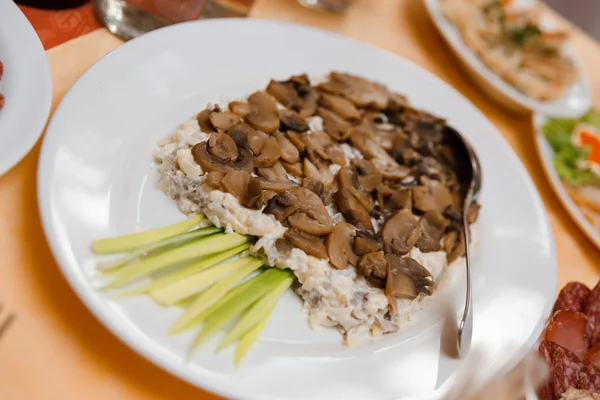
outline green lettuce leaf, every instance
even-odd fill
[[[553,161],[554,167],[560,177],[564,179],[570,184],[576,187],[591,185],[600,186],[600,178],[588,169],[579,168],[577,165],[579,161],[584,160],[589,150],[587,149],[580,149],[573,145],[571,141],[571,135],[576,126],[581,123],[587,123],[595,127],[600,130],[600,115],[590,111],[587,114],[578,119],[557,118],[549,119],[542,127],[542,132],[555,153]]]

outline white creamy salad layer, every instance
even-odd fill
[[[271,215],[243,207],[233,195],[217,190],[207,190],[202,183],[204,179],[202,168],[195,162],[190,148],[197,143],[208,140],[210,135],[201,131],[196,119],[192,118],[179,126],[172,135],[158,142],[159,147],[153,154],[160,172],[159,189],[176,201],[181,212],[187,215],[203,213],[215,226],[224,228],[228,233],[234,232],[260,237],[250,252],[278,268],[289,268],[294,272],[300,284],[298,291],[304,302],[304,308],[308,313],[310,326],[315,327],[321,325],[338,327],[345,335],[346,342],[351,346],[357,343],[360,336],[369,333],[376,335],[396,331],[402,323],[410,320],[412,314],[422,308],[430,297],[420,296],[414,300],[398,300],[398,315],[390,316],[388,300],[383,291],[372,286],[352,268],[338,270],[332,267],[326,259],[321,259],[308,255],[301,249],[277,245],[278,239],[282,239],[286,228]],[[447,268],[446,253],[442,251],[423,253],[414,247],[409,254],[432,274],[437,289],[440,284],[440,279]],[[346,144],[341,144],[348,161],[353,158],[363,158],[358,150]],[[309,119],[311,132],[322,130],[322,119],[317,116]],[[343,221],[344,217],[336,210],[334,204],[327,207],[334,222]],[[450,264],[453,270],[461,268],[456,264],[464,264],[464,256]],[[337,165],[331,165],[332,173],[340,169]],[[444,284],[450,279],[442,279]]]

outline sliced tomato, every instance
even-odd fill
[[[545,339],[555,343],[573,352],[580,360],[584,361],[587,351],[587,318],[585,314],[567,310],[563,310],[555,313],[552,317],[548,325],[546,332]]]
[[[592,125],[585,124],[578,125],[573,133],[573,143],[578,147],[584,147],[589,149],[589,152],[585,160],[595,163],[600,164],[600,133]]]

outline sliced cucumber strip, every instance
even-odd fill
[[[253,327],[241,337],[238,346],[235,351],[235,356],[234,361],[237,366],[254,343],[258,337],[260,333],[265,327],[270,317],[271,313],[269,313],[265,318]]]
[[[128,290],[122,293],[119,297],[123,297],[141,294],[166,287],[173,283],[178,282],[190,276],[223,262],[249,248],[250,244],[246,243],[229,250],[204,258],[199,261],[178,270],[172,273],[153,280],[143,285]]]
[[[246,257],[242,259],[218,265],[212,268],[190,276],[183,280],[179,281],[167,286],[150,292],[151,297],[161,305],[173,305],[184,299],[200,292],[210,287],[214,284],[218,284],[223,281],[227,281],[233,273],[252,262],[254,257]]]
[[[164,227],[154,229],[122,236],[98,240],[92,243],[92,251],[96,254],[111,254],[123,252],[136,249],[156,242],[161,240],[187,231],[200,223],[206,217],[202,214],[193,217],[181,222]]]
[[[175,323],[172,328],[175,332],[183,326],[184,326],[192,320],[199,314],[214,304],[248,275],[261,267],[265,263],[261,260],[253,257],[248,257],[241,260],[245,261],[245,265],[221,279],[209,288],[197,298],[194,302],[186,311]],[[184,294],[189,295],[194,293],[184,292]],[[205,272],[210,272],[219,266]]]
[[[256,301],[271,291],[281,283],[291,272],[272,268],[257,277],[255,284],[250,286],[242,293],[226,302],[219,307],[207,318],[201,331],[195,340],[192,347],[192,351],[230,320],[253,304]]]
[[[212,226],[211,227],[199,228],[192,231],[170,237],[155,243],[145,246],[134,251],[126,256],[115,261],[104,263],[99,263],[97,266],[100,271],[104,274],[111,274],[116,273],[118,269],[141,257],[155,253],[161,250],[166,250],[180,244],[184,244],[193,240],[216,233],[221,232],[222,229]]]
[[[256,302],[242,317],[227,334],[223,339],[217,348],[217,352],[228,346],[244,335],[256,325],[266,318],[272,311],[275,307],[281,295],[291,286],[294,281],[294,277],[289,275],[271,292],[267,294]]]
[[[238,246],[245,243],[249,242],[252,238],[236,233],[230,234],[216,234],[203,238],[197,240],[193,242],[167,251],[162,253],[145,258],[136,263],[131,264],[119,271],[114,280],[105,287],[109,289],[120,287],[138,280],[147,276],[161,269],[197,259],[204,256],[221,252]]]

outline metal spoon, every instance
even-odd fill
[[[469,143],[453,128],[446,126],[444,132],[443,141],[451,150],[458,179],[463,192],[462,214],[463,236],[465,247],[466,269],[466,296],[463,314],[458,326],[457,345],[457,350],[459,357],[464,357],[468,352],[472,338],[473,324],[471,276],[470,253],[469,245],[470,241],[470,235],[468,227],[467,213],[471,205],[477,198],[480,192],[482,184],[482,173],[481,166],[476,154]]]

